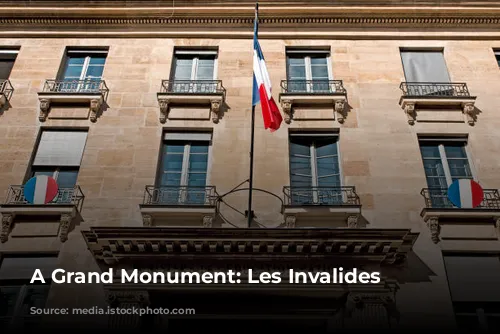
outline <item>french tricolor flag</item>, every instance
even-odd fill
[[[478,183],[473,180],[469,179],[458,179],[453,182],[448,189],[448,198],[453,204],[459,208],[474,208],[480,205],[484,198],[484,193],[482,187]]]
[[[265,61],[258,39],[258,5],[257,3],[255,12],[254,35],[254,44],[253,67],[253,86],[252,105],[254,106],[260,102],[261,106],[265,129],[270,129],[272,132],[279,129],[282,119],[279,109],[272,96],[271,89],[271,83],[266,66]]]

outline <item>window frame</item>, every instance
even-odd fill
[[[288,137],[289,147],[289,152],[288,156],[289,162],[289,180],[291,185],[292,168],[291,167],[291,142],[290,137],[304,137],[315,138],[313,137],[321,138],[332,137],[336,139],[335,144],[337,148],[337,163],[338,161],[340,187],[344,186],[343,176],[342,163],[340,148],[340,137],[338,133],[311,132],[291,132]],[[311,143],[309,147],[310,151],[310,160],[311,174],[312,182],[311,187],[318,187],[317,168],[317,158],[315,148],[315,140],[311,139]]]
[[[193,50],[176,49],[174,52],[173,62],[170,76],[171,80],[175,80],[175,72],[177,68],[177,55],[192,55],[191,72],[190,81],[200,81],[196,77],[197,75],[200,56],[205,55],[213,55],[214,59],[214,63],[212,80],[217,80],[218,74],[217,76],[218,68],[218,50]]]
[[[84,60],[84,64],[82,66],[82,71],[80,72],[80,76],[78,80],[81,81],[85,80],[89,68],[91,57],[92,59],[92,54],[105,54],[105,61],[103,65],[103,73],[104,75],[104,67],[105,67],[108,54],[108,50],[98,49],[66,49],[64,55],[64,60],[61,65],[60,70],[57,76],[59,80],[65,80],[64,73],[66,69],[71,58],[71,54],[82,54],[86,55]],[[101,80],[103,80],[103,75],[101,75]]]
[[[326,59],[328,75],[328,80],[334,80],[333,76],[333,72],[331,66],[331,51],[327,50],[302,50],[290,49],[286,51],[286,72],[287,80],[289,80],[289,64],[288,60],[289,54],[301,55],[304,58],[306,81],[313,81],[312,75],[311,58],[311,54],[324,54]]]
[[[426,137],[418,137],[419,146],[419,150],[422,147],[421,143],[430,142],[437,142],[441,162],[443,167],[443,171],[445,175],[447,186],[448,188],[452,183],[452,178],[448,161],[449,158],[446,155],[445,146],[446,143],[457,142],[462,143],[465,151],[471,174],[473,180],[477,182],[478,180],[476,176],[477,175],[474,166],[473,161],[469,147],[468,138],[464,138],[456,137],[452,138]],[[424,168],[424,174],[425,170],[424,158],[420,152],[420,156],[422,160],[422,164]]]
[[[181,170],[181,178],[180,187],[187,187],[187,184],[189,172],[189,156],[192,142],[196,142],[197,140],[181,139],[177,139],[178,142],[184,142],[183,160]],[[160,143],[159,156],[155,186],[157,187],[161,186],[161,181],[162,177],[165,172],[163,165],[163,158],[165,145],[167,145],[169,141],[175,141],[171,139],[165,139],[165,133],[183,133],[178,131],[165,131],[162,135],[162,139]],[[205,186],[210,184],[212,150],[213,146],[212,144],[213,136],[212,132],[208,132],[204,131],[198,133],[210,134],[210,140],[198,140],[199,141],[206,141],[208,146],[207,159],[206,177]]]

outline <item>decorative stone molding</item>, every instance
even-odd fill
[[[346,101],[345,99],[341,99],[337,100],[334,100],[334,108],[337,115],[337,119],[340,124],[344,123],[344,112]]]
[[[41,122],[45,122],[48,116],[48,115],[50,108],[50,100],[48,99],[40,99],[40,103],[39,120]]]
[[[285,224],[286,228],[295,228],[296,226],[296,216],[292,215],[289,215],[285,217]]]
[[[220,109],[222,102],[222,100],[218,99],[214,99],[210,101],[211,109],[211,115],[213,123],[217,123],[216,124],[219,122],[220,114]]]
[[[164,124],[166,121],[168,117],[168,113],[170,100],[168,99],[162,98],[158,98],[158,100],[160,108],[160,119],[159,117],[160,123]]]
[[[143,220],[143,226],[146,227],[152,227],[153,225],[153,218],[152,216],[147,214],[143,214],[142,216]]]
[[[495,220],[495,226],[496,228],[500,229],[500,217],[497,217]]]
[[[356,228],[358,227],[358,223],[359,217],[358,215],[350,215],[352,216],[348,216],[347,220],[347,224],[348,228]]]
[[[213,221],[214,217],[212,216],[204,216],[203,219],[203,227],[208,228],[212,228],[213,226]]]
[[[465,103],[463,106],[463,112],[465,116],[466,121],[469,125],[473,126],[475,122],[474,111],[475,110],[474,103]]]
[[[372,310],[368,312],[370,316],[382,316],[385,312],[388,322],[391,318],[395,318],[398,323],[400,319],[400,313],[396,305],[395,300],[391,292],[358,293],[352,292],[347,296],[347,300],[345,306],[345,314],[347,318],[352,318],[355,313],[362,311],[369,305],[376,308],[382,308],[378,311],[386,311],[377,313]]]
[[[148,306],[150,303],[149,295],[147,291],[123,290],[106,290],[106,300],[110,306],[118,306],[124,304],[137,304],[143,307]]]
[[[73,217],[69,214],[62,214],[60,220],[60,224],[59,235],[60,241],[64,243],[68,240],[68,237],[69,231]]]
[[[102,99],[91,99],[90,102],[90,121],[94,123],[97,121],[97,116],[99,111],[100,111],[103,101]]]
[[[4,213],[2,216],[2,227],[0,235],[0,239],[1,243],[5,243],[8,239],[13,223],[14,218],[15,214],[8,214]]]
[[[407,116],[408,122],[408,124],[413,125],[415,124],[416,116],[415,107],[415,103],[406,103],[404,107],[404,111]]]
[[[430,217],[426,223],[431,233],[431,238],[433,242],[437,244],[440,240],[439,236],[440,232],[440,230],[439,221],[437,217]]]
[[[288,124],[292,123],[291,122],[292,116],[292,101],[288,99],[282,99],[281,102],[281,106],[285,115],[284,121]]]

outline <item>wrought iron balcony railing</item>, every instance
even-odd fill
[[[402,90],[403,96],[408,97],[445,97],[452,98],[467,97],[471,97],[467,87],[466,83],[456,83],[422,82],[402,82],[400,85],[400,89]]]
[[[85,197],[79,186],[77,186],[70,188],[60,188],[55,198],[50,202],[45,205],[64,205],[71,204],[76,206],[79,211],[81,211]],[[25,199],[24,192],[24,185],[13,185],[9,188],[6,199],[5,204],[20,205],[33,205]]]
[[[96,94],[100,94],[105,97],[109,91],[109,90],[104,80],[98,79],[76,80],[66,80],[46,80],[43,89],[43,93],[77,93]]]
[[[158,186],[148,185],[145,189],[143,204],[148,205],[180,206],[215,206],[217,197],[216,189],[215,186]]]
[[[291,206],[317,205],[334,206],[347,206],[360,205],[360,200],[353,186],[335,187],[293,187],[287,186],[283,188],[284,196],[284,205]]]
[[[7,100],[10,100],[14,90],[9,80],[0,80],[0,94],[3,94]]]
[[[160,89],[160,93],[173,94],[211,94],[218,95],[220,94],[225,95],[226,90],[222,85],[222,80],[162,80],[161,88]]]
[[[281,85],[282,93],[318,94],[320,95],[329,94],[347,94],[343,84],[342,80],[282,80]]]
[[[441,188],[423,188],[420,194],[424,197],[426,208],[441,208],[445,209],[450,208],[457,208],[451,202],[448,198],[447,189]],[[484,197],[483,202],[476,208],[481,209],[500,209],[500,195],[497,189],[483,189]]]

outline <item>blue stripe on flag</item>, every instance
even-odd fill
[[[253,84],[252,101],[252,106],[253,106],[257,105],[260,101],[260,95],[259,88],[256,81],[255,74],[253,77]]]

